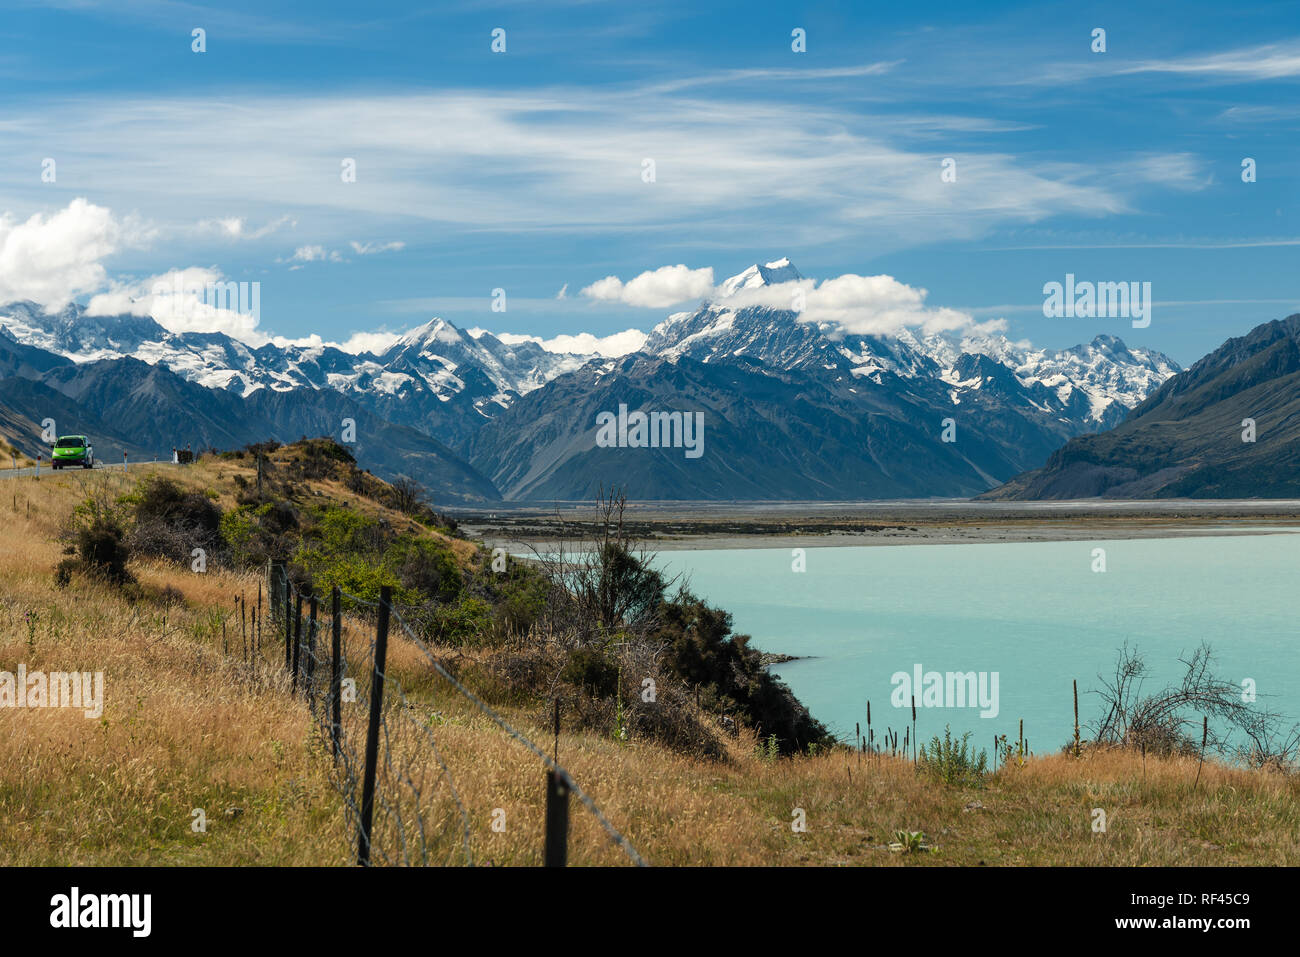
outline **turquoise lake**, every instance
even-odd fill
[[[793,572],[790,548],[659,552],[657,564],[669,572],[686,574],[693,592],[732,613],[735,632],[751,634],[760,649],[805,657],[772,669],[834,734],[852,741],[855,721],[866,731],[866,702],[870,700],[877,739],[886,725],[899,731],[910,722],[910,709],[890,706],[895,672],[997,672],[999,715],[985,719],[972,707],[918,708],[918,736],[924,742],[950,724],[955,733],[970,731],[976,747],[991,748],[994,733],[1016,737],[1020,718],[1033,751],[1056,750],[1073,736],[1071,679],[1079,680],[1081,724],[1099,717],[1098,674],[1112,672],[1119,648],[1126,641],[1144,655],[1151,673],[1145,687],[1150,692],[1182,677],[1179,659],[1207,640],[1215,651],[1215,674],[1236,683],[1253,678],[1260,705],[1300,721],[1300,534],[1083,542],[806,548],[806,572]],[[1095,548],[1105,549],[1106,572],[1093,572]]]

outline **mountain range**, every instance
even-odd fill
[[[855,335],[792,310],[752,304],[754,292],[803,279],[788,259],[777,259],[732,276],[695,310],[676,313],[654,327],[640,351],[617,358],[550,351],[533,340],[511,341],[435,318],[378,353],[350,353],[331,345],[249,345],[221,333],[171,332],[149,316],[90,316],[76,303],[53,315],[28,302],[0,306],[0,430],[26,452],[40,446],[37,424],[48,415],[96,436],[102,459],[112,443],[135,454],[155,454],[177,445],[228,447],[264,439],[340,433],[342,419],[355,420],[357,460],[382,475],[410,474],[445,502],[587,499],[599,484],[623,483],[639,499],[846,499],[977,495],[1040,465],[1071,439],[1117,426],[1182,370],[1170,358],[1105,335],[1067,350],[1038,350],[996,335]],[[620,409],[703,414],[703,453],[694,459],[680,449],[603,446],[597,442],[596,416]]]
[[[1099,434],[1077,436],[1051,455],[1044,466],[1021,475],[982,497],[993,499],[1156,498],[1300,498],[1300,313],[1258,326],[1244,337],[1234,338],[1158,388],[1113,429]]]

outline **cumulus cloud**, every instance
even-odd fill
[[[587,333],[572,335],[560,335],[550,339],[544,339],[534,336],[506,333],[496,334],[496,338],[509,345],[527,341],[535,342],[548,352],[569,354],[596,355],[607,357],[617,357],[636,352],[644,346],[648,335],[636,329],[629,329],[603,337]],[[485,330],[469,330],[472,336]]]
[[[683,302],[701,298],[709,294],[713,286],[713,267],[695,269],[679,264],[646,271],[625,283],[616,276],[608,276],[582,289],[580,294],[601,301],[615,301],[634,306],[649,308],[664,308]]]
[[[86,307],[86,315],[96,316],[128,314],[151,317],[170,332],[221,332],[253,346],[261,346],[273,340],[258,329],[260,318],[260,284],[256,282],[233,282],[216,269],[201,267],[189,267],[134,281],[114,281],[109,290],[92,296]]]
[[[385,351],[400,338],[400,334],[384,332],[356,332],[343,342],[336,345],[343,351],[352,354],[358,354],[368,352],[379,354]]]
[[[926,335],[939,333],[984,334],[999,332],[1006,328],[1005,320],[997,319],[980,323],[967,313],[946,307],[931,307],[926,304],[928,290],[903,283],[888,275],[864,276],[851,273],[821,281],[805,279],[740,290],[720,301],[733,308],[758,306],[797,311],[800,321],[826,324],[843,333],[861,335],[896,335],[905,329],[917,330]]]
[[[689,301],[712,300],[734,309],[756,306],[797,311],[800,321],[819,323],[845,334],[895,335],[907,328],[926,333],[984,334],[1002,331],[1007,324],[1001,319],[978,323],[967,313],[945,307],[927,306],[928,290],[903,283],[888,275],[864,276],[850,273],[822,281],[804,279],[764,285],[728,292],[723,284],[713,286],[713,268],[691,269],[679,264],[646,271],[626,283],[612,275],[583,288],[582,295],[597,300],[646,307],[665,307]],[[574,348],[555,351],[592,351],[578,346],[595,339],[589,335],[565,337]],[[625,351],[636,351],[644,342],[640,342]],[[624,332],[622,342],[632,342]]]
[[[118,250],[128,239],[128,228],[114,218],[110,210],[79,198],[70,202],[67,208],[47,216],[39,213],[22,222],[17,222],[7,213],[0,217],[0,301],[31,300],[41,304],[50,312],[56,312],[81,294],[104,288],[107,283],[107,274],[101,260]]]

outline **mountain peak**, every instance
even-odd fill
[[[433,343],[454,344],[464,343],[464,336],[453,324],[439,317],[435,317],[424,324],[402,336],[395,344],[400,347],[420,346]]]
[[[747,289],[796,280],[804,278],[785,256],[764,264],[753,264],[740,273],[725,280],[720,287],[722,297],[727,297],[742,289]]]

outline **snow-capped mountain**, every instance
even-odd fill
[[[150,364],[160,363],[185,378],[206,387],[226,389],[245,396],[264,387],[281,392],[303,387],[396,394],[408,381],[418,380],[445,401],[467,385],[456,370],[474,366],[501,393],[523,394],[584,363],[589,356],[549,353],[531,340],[508,345],[487,332],[467,333],[439,317],[406,334],[380,355],[348,353],[330,345],[264,345],[256,348],[222,333],[171,332],[149,316],[90,316],[77,303],[49,316],[36,303],[22,302],[0,306],[0,325],[16,341],[83,362],[132,356]]]
[[[785,282],[799,280],[804,278],[792,264],[789,259],[784,257],[775,261],[760,265],[755,263],[740,273],[724,281],[720,287],[722,297],[729,297],[742,290],[774,285]]]
[[[1052,453],[1045,464],[1018,476],[983,497],[1002,500],[1063,499],[1094,497],[1138,499],[1159,498],[1294,498],[1300,495],[1300,313],[1260,325],[1241,337],[1233,338],[1160,387],[1114,430],[1078,436]],[[1249,438],[1240,427],[1249,424]]]
[[[436,318],[403,336],[379,357],[379,363],[390,376],[409,376],[422,378],[439,396],[463,391],[466,382],[456,374],[458,370],[473,368],[485,375],[498,390],[491,400],[503,406],[510,404],[511,394],[524,394],[540,387],[558,375],[574,370],[586,362],[591,356],[548,352],[535,342],[527,341],[508,344],[486,331],[464,332],[444,319]]]
[[[489,417],[519,397],[599,357],[593,355],[553,353],[530,340],[508,344],[486,331],[467,332],[438,317],[403,336],[381,354],[350,354],[330,345],[248,345],[222,333],[170,332],[152,318],[136,316],[90,316],[76,303],[51,316],[31,302],[0,306],[0,324],[16,341],[82,362],[129,356],[164,367],[197,384],[246,396],[260,389],[329,388],[386,406],[399,401],[451,403]],[[831,324],[804,321],[792,310],[730,304],[738,293],[804,278],[788,258],[752,266],[719,284],[719,295],[693,312],[676,313],[653,328],[642,351],[664,357],[683,355],[708,363],[745,356],[775,368],[879,382],[882,371],[907,379],[930,378],[947,384],[956,406],[968,392],[985,387],[985,378],[970,375],[963,355],[983,355],[1008,368],[1027,390],[1046,389],[1043,412],[1077,415],[1091,428],[1113,425],[1180,368],[1171,359],[1153,350],[1129,349],[1115,336],[1101,335],[1089,343],[1058,351],[1035,349],[998,335],[957,340],[942,335],[918,336],[906,329],[893,336],[843,334]]]
[[[1011,370],[1018,382],[1029,392],[1046,391],[1041,401],[1043,412],[1082,416],[1082,422],[1093,428],[1111,426],[1181,368],[1172,359],[1154,350],[1130,349],[1114,335],[1099,335],[1089,343],[1058,351],[1035,349],[997,334],[957,339],[937,334],[918,336],[907,328],[892,336],[846,334],[830,323],[805,321],[793,310],[730,303],[737,292],[802,278],[786,258],[762,266],[754,265],[720,285],[721,296],[694,311],[674,314],[653,329],[643,350],[661,356],[685,355],[706,363],[744,356],[777,368],[864,379],[880,385],[882,372],[906,379],[936,379],[948,384],[954,406],[970,391],[984,388],[988,377],[975,374],[968,356],[982,355]]]
[[[152,318],[129,315],[105,317],[87,315],[76,303],[51,316],[35,303],[22,302],[0,307],[0,329],[16,341],[83,363],[128,357],[164,367],[195,384],[248,397],[259,391],[334,390],[353,398],[390,421],[420,429],[454,446],[465,439],[479,424],[520,396],[585,363],[591,356],[550,353],[531,340],[509,344],[486,332],[471,334],[438,317],[400,338],[381,354],[350,353],[329,345],[266,344],[256,348],[222,333],[171,332]]]
[[[581,497],[595,475],[585,412],[614,399],[708,409],[717,436],[730,435],[727,464],[685,472],[677,461],[662,476],[643,475],[663,495],[678,487],[682,497],[727,497],[725,477],[747,471],[746,496],[797,495],[811,468],[829,479],[810,482],[807,497],[977,493],[1038,464],[1070,437],[1114,426],[1180,368],[1159,352],[1128,348],[1113,335],[1060,351],[1037,349],[996,334],[964,338],[902,330],[893,336],[849,334],[833,323],[809,321],[793,310],[753,302],[784,302],[780,285],[804,280],[790,260],[783,258],[750,267],[724,281],[698,309],[673,314],[653,328],[640,352],[619,359],[551,352],[532,340],[508,341],[481,330],[466,331],[439,317],[406,334],[380,353],[353,354],[329,345],[249,345],[222,333],[171,332],[150,317],[88,315],[76,304],[50,316],[32,302],[0,306],[0,338],[41,352],[14,359],[15,376],[49,379],[55,388],[69,388],[71,372],[40,372],[41,354],[82,367],[102,361],[128,363],[130,379],[150,367],[166,369],[184,381],[245,400],[300,396],[341,397],[387,423],[424,433],[464,457],[508,496]],[[812,445],[791,457],[744,463],[747,436],[794,429]],[[961,419],[967,443],[920,468],[916,456],[936,455],[929,445],[936,423],[953,414]],[[816,448],[818,428],[842,446]],[[817,406],[796,408],[816,396]]]

